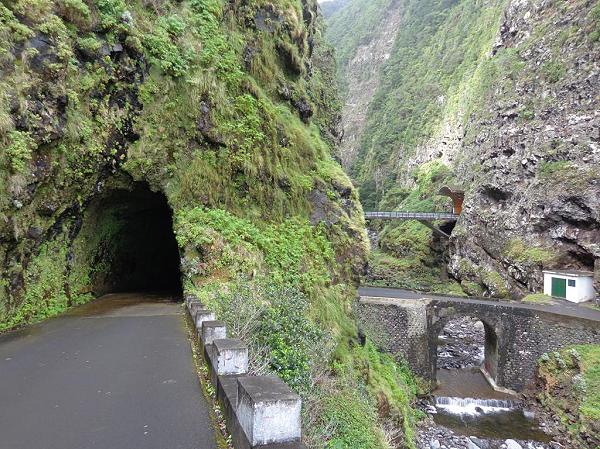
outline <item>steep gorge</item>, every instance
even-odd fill
[[[593,1],[502,0],[487,2],[472,0],[386,1],[377,12],[395,23],[366,31],[357,26],[351,39],[346,38],[354,23],[372,20],[371,2],[350,0],[330,16],[329,37],[340,55],[339,77],[349,85],[345,92],[344,123],[361,122],[362,131],[355,133],[351,124],[347,146],[354,146],[345,159],[366,209],[439,210],[447,206],[435,193],[445,183],[466,190],[465,208],[450,240],[449,260],[431,260],[431,233],[415,224],[387,225],[382,232],[378,267],[390,267],[415,279],[424,274],[433,280],[433,272],[446,265],[465,293],[517,298],[542,287],[542,269],[559,267],[598,271],[600,230],[600,113],[600,3]],[[382,64],[370,64],[366,71],[355,64],[366,47],[371,55],[388,55]],[[373,94],[365,88],[359,102],[369,105],[357,115],[351,93],[366,85],[377,85]],[[380,40],[380,30],[389,28],[397,32],[392,46]],[[451,285],[438,288],[455,290]]]

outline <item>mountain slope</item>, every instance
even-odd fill
[[[450,241],[449,271],[468,293],[515,297],[541,288],[543,268],[562,267],[593,270],[600,258],[598,202],[600,197],[599,180],[599,54],[600,4],[596,1],[552,2],[538,1],[406,0],[394,2],[390,8],[400,11],[401,18],[390,55],[373,76],[367,70],[364,77],[377,79],[378,89],[370,96],[364,125],[350,169],[366,208],[440,208],[444,203],[433,195],[442,184],[452,184],[466,191],[465,209]],[[358,47],[341,39],[340,31],[354,23],[347,18],[348,11],[358,10],[366,2],[355,0],[330,18],[330,39],[341,48],[340,72],[343,77],[353,57],[361,52]],[[435,167],[430,190],[414,193],[419,184],[418,175]],[[375,39],[377,31],[353,37],[355,42]],[[343,114],[356,115],[347,106]],[[402,249],[391,252],[401,256]],[[382,245],[394,246],[393,240]]]

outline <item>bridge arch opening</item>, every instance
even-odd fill
[[[435,351],[433,351],[433,369],[436,381],[441,382],[440,370],[453,370],[481,368],[490,379],[496,382],[498,362],[498,336],[493,326],[477,317],[473,316],[465,316],[461,317],[452,317],[443,321],[437,329]]]
[[[90,202],[85,209],[73,256],[75,266],[92,268],[87,273],[88,287],[95,296],[116,292],[147,292],[166,293],[177,297],[181,296],[180,254],[173,230],[172,211],[164,194],[152,191],[146,183],[138,182],[127,182],[115,187],[107,188]]]

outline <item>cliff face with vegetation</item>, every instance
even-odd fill
[[[532,397],[531,405],[542,407],[542,416],[549,431],[557,441],[566,447],[571,447],[577,449],[596,448],[600,446],[600,347],[596,345],[582,345],[543,355],[540,360],[536,381],[537,390],[529,393]]]
[[[356,58],[372,43],[377,47],[369,55],[388,54],[388,44],[379,44],[381,28],[352,36],[346,31],[360,16],[361,5],[372,2],[353,0],[331,16],[330,38],[341,54],[339,76],[351,84],[345,92],[350,93],[355,85],[372,83],[378,87],[360,102],[369,104],[358,133],[350,130],[351,141],[357,140],[348,163],[366,209],[439,210],[448,204],[434,194],[441,185],[450,184],[466,190],[465,209],[450,239],[449,260],[434,256],[430,232],[415,224],[387,225],[382,235],[377,277],[390,268],[416,280],[445,266],[466,292],[500,297],[517,296],[542,288],[541,269],[559,267],[592,270],[600,257],[599,177],[600,147],[599,85],[600,81],[600,4],[595,0],[572,1],[512,0],[482,1],[468,0],[382,1],[378,14],[394,21],[395,34],[389,55],[379,68],[356,72]],[[349,105],[353,98],[347,97],[344,113],[353,115],[344,122],[351,123],[357,116]]]
[[[253,370],[278,374],[305,397],[305,426],[307,442],[314,447],[343,447],[350,440],[356,448],[387,447],[381,422],[402,422],[409,442],[412,425],[409,401],[415,387],[409,375],[368,345],[360,345],[351,310],[355,281],[363,267],[367,248],[361,208],[356,191],[332,155],[339,138],[339,116],[330,49],[321,42],[322,24],[315,0],[242,1],[198,0],[1,0],[0,11],[0,330],[43,319],[105,292],[120,272],[131,268],[122,257],[137,241],[136,232],[148,228],[148,220],[126,221],[161,199],[166,200],[160,219],[174,226],[185,290],[197,294],[225,316],[237,334],[250,342],[264,363]]]

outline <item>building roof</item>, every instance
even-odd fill
[[[594,273],[590,271],[577,270],[567,269],[562,270],[560,269],[556,269],[554,270],[544,270],[543,273],[554,274],[566,276],[577,277],[591,277],[595,274]]]

